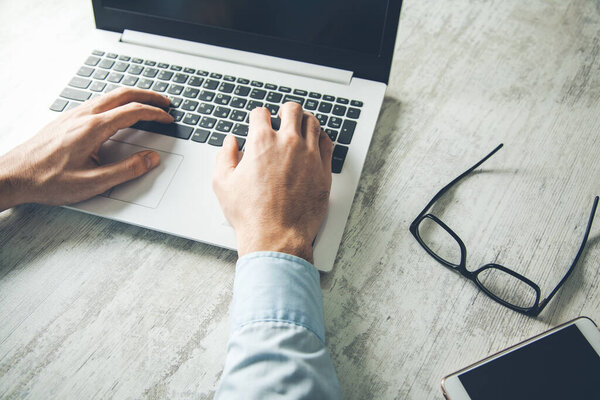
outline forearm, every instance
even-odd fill
[[[20,204],[27,202],[26,197],[24,194],[23,189],[22,180],[17,171],[18,167],[16,165],[10,154],[0,156],[0,212]]]

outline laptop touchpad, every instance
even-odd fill
[[[103,195],[110,198],[140,205],[151,208],[157,208],[164,194],[173,178],[183,159],[182,155],[172,153],[168,153],[160,150],[150,149],[157,152],[160,156],[160,164],[150,172],[134,180],[116,186]],[[109,140],[100,148],[99,155],[101,164],[105,164],[119,162],[130,155],[140,151],[149,150],[149,148],[113,140]]]

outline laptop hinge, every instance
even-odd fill
[[[124,30],[120,40],[122,42],[197,56],[224,61],[301,76],[347,85],[351,82],[353,72],[304,62],[289,60],[281,58],[205,44],[130,30]]]

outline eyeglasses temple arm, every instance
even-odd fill
[[[597,195],[594,200],[593,206],[590,215],[585,233],[581,245],[573,262],[571,266],[567,272],[561,280],[553,290],[539,305],[538,314],[543,310],[548,303],[553,297],[568,278],[573,271],[582,253],[586,243],[588,239],[589,234],[596,211],[599,199]]]

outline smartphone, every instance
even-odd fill
[[[600,399],[600,332],[594,322],[585,316],[575,319],[500,352],[448,376],[442,379],[442,390],[447,400],[484,400],[507,399],[516,400],[525,399],[529,400],[542,399],[546,400],[557,399]]]

